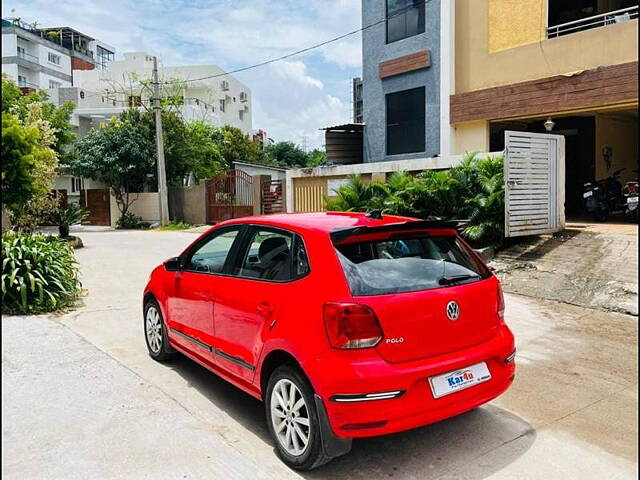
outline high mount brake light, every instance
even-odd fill
[[[383,331],[373,310],[367,306],[358,304],[342,303],[326,303],[323,308],[323,316],[325,327],[330,345],[334,348],[341,349],[352,349],[373,347],[379,343],[383,337]]]

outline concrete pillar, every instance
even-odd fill
[[[384,172],[375,172],[371,174],[371,181],[374,182],[386,183],[386,173]]]

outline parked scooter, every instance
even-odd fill
[[[584,190],[583,197],[585,201],[586,210],[592,214],[595,220],[601,222],[607,220],[610,214],[624,214],[638,218],[638,181],[626,182],[624,187],[620,180],[620,173],[626,169],[616,170],[610,177],[602,180],[584,183]]]

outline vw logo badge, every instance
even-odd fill
[[[456,321],[459,317],[460,313],[460,309],[458,304],[454,301],[450,301],[447,305],[446,307],[446,311],[448,318],[452,321]]]

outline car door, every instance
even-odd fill
[[[215,341],[214,310],[214,301],[232,261],[235,247],[240,241],[242,226],[232,226],[215,230],[192,247],[181,259],[182,269],[175,275],[172,293],[167,299],[168,311],[168,326],[176,341],[207,362],[215,362],[213,356],[213,348]]]
[[[253,381],[253,377],[266,333],[278,320],[288,296],[293,294],[294,286],[292,282],[308,273],[308,263],[301,268],[293,259],[295,253],[304,248],[301,239],[294,233],[270,227],[255,226],[246,232],[243,250],[236,258],[236,263],[225,287],[216,296],[214,311],[214,319],[219,365],[229,372],[249,382]]]

